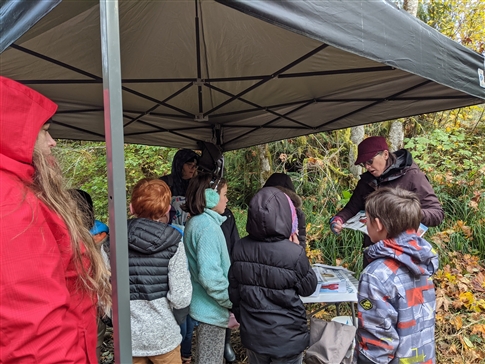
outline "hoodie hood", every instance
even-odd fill
[[[413,231],[409,231],[403,233],[394,239],[388,239],[380,241],[375,244],[368,247],[364,252],[368,260],[371,261],[382,258],[392,258],[408,268],[409,272],[414,276],[431,275],[435,273],[439,266],[438,256],[431,245],[427,241],[420,237]]]
[[[47,98],[36,91],[17,82],[7,78],[0,76],[0,168],[13,173],[18,176],[23,180],[30,179],[33,173],[32,160],[35,143],[40,130],[44,123],[50,119],[55,113],[57,109],[57,105]]]
[[[198,161],[199,155],[193,151],[189,149],[182,149],[177,151],[175,155],[172,163],[171,172],[173,180],[173,184],[171,187],[171,191],[173,196],[185,196],[188,186],[190,179],[182,180],[182,169],[184,164],[188,162],[193,160]]]
[[[260,189],[251,200],[249,205],[246,229],[250,237],[259,241],[280,241],[286,239],[291,235],[292,223],[292,218],[291,211],[287,195],[277,188],[273,187],[267,187]]]
[[[150,255],[164,250],[180,242],[182,238],[182,234],[175,228],[164,223],[143,218],[128,219],[128,244],[129,248],[140,253]]]

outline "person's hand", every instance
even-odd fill
[[[239,328],[240,325],[236,319],[234,314],[231,311],[230,313],[228,325],[228,328],[232,330],[232,329],[236,329]]]
[[[342,218],[338,216],[334,216],[334,217],[330,219],[330,228],[333,233],[337,235],[339,235],[340,234],[343,227],[343,222]]]
[[[292,235],[291,233],[289,240],[298,245],[299,245],[298,235],[297,233],[293,233]]]

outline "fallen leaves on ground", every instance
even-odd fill
[[[450,263],[440,269],[434,277],[437,301],[436,318],[436,362],[442,364],[485,364],[485,267],[478,257],[458,252],[450,252]],[[101,364],[114,364],[112,329],[108,329],[102,352]],[[240,342],[239,330],[232,330],[231,341],[237,356],[237,363],[247,363],[246,353]],[[327,320],[336,315],[335,308],[331,306],[323,311],[316,315]],[[308,305],[307,309],[309,313],[319,308],[319,305]],[[345,311],[339,314],[350,314]]]

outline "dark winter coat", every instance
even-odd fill
[[[280,188],[289,196],[293,203],[295,207],[297,215],[298,221],[298,239],[300,244],[304,249],[306,246],[306,219],[305,214],[302,209],[302,203],[300,197],[296,194],[294,185],[289,176],[283,173],[273,173],[268,179],[263,187],[276,187]]]
[[[369,171],[362,174],[349,202],[336,216],[341,217],[344,222],[360,211],[365,209],[365,201],[368,195],[380,187],[398,187],[416,193],[420,199],[423,216],[422,223],[427,226],[436,226],[440,224],[444,218],[444,212],[440,203],[435,193],[426,176],[413,161],[410,153],[406,149],[402,149],[391,154],[391,163],[380,177],[376,178]],[[365,234],[364,239],[364,246],[368,246],[372,244],[369,237]]]
[[[233,214],[230,209],[226,208],[222,215],[228,218],[222,223],[221,228],[224,234],[226,242],[229,255],[231,258],[233,248],[236,243],[240,238],[237,228],[235,219]],[[232,262],[232,257],[231,260]]]
[[[166,296],[169,289],[168,282],[168,267],[170,259],[174,256],[178,249],[178,245],[182,239],[182,234],[174,228],[162,223],[147,219],[141,218],[137,218],[128,220],[128,236],[129,258],[130,286],[130,300],[152,300]]]
[[[317,280],[302,247],[288,240],[292,224],[291,212],[287,197],[278,188],[268,187],[260,190],[251,200],[248,212],[247,231],[249,236],[238,241],[233,248],[232,257],[233,261],[229,273],[229,293],[233,306],[233,311],[241,326],[240,330],[242,343],[245,347],[257,353],[279,358],[297,355],[309,345],[309,336],[305,308],[299,296],[309,296],[315,291]]]

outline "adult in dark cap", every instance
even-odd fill
[[[306,218],[304,213],[301,208],[302,204],[300,197],[296,194],[294,185],[291,179],[287,174],[281,173],[273,173],[268,179],[263,187],[276,187],[283,191],[292,201],[295,207],[297,215],[298,221],[298,240],[300,245],[304,248],[306,247]]]
[[[422,211],[422,223],[427,226],[438,226],[444,218],[444,211],[427,177],[419,168],[413,160],[410,152],[405,149],[390,153],[385,137],[375,136],[366,139],[358,145],[358,157],[354,165],[361,165],[366,171],[361,177],[347,205],[330,220],[330,228],[336,235],[341,232],[343,223],[365,208],[365,201],[369,194],[381,187],[398,187],[416,193],[420,200]],[[372,244],[369,236],[365,235],[363,243],[364,248]],[[364,259],[364,267],[369,263]]]

